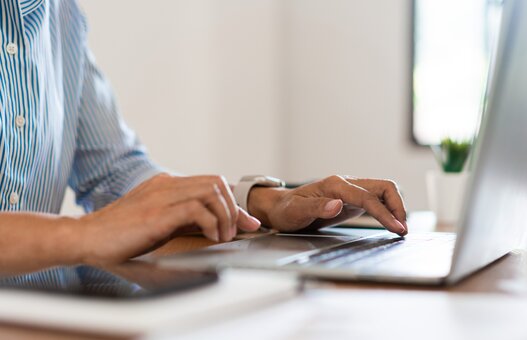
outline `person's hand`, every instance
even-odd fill
[[[352,217],[358,216],[365,211],[375,218],[390,231],[404,236],[408,231],[406,220],[406,212],[402,198],[396,185],[393,181],[372,179],[358,179],[350,177],[332,176],[294,189],[258,188],[252,189],[249,196],[248,207],[249,213],[257,217],[266,225],[281,231],[294,231],[308,227],[321,227],[336,224]]]
[[[169,240],[177,233],[190,228],[200,228],[206,237],[214,241],[229,241],[235,236],[238,228],[247,231],[253,231],[259,228],[260,222],[236,205],[231,190],[222,176],[203,176],[177,177],[164,174],[160,174],[143,183],[126,195],[104,208],[81,218],[76,232],[80,234],[81,258],[84,263],[100,265],[110,263],[118,263],[147,252]]]

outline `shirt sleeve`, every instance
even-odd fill
[[[139,141],[134,132],[127,127],[118,110],[113,92],[109,83],[97,66],[90,50],[86,47],[83,80],[83,84],[80,96],[76,146],[73,164],[72,173],[69,179],[69,185],[75,191],[77,204],[81,205],[87,213],[98,209],[119,198],[142,182],[164,170],[157,166],[148,158],[145,148]]]

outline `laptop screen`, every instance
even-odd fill
[[[527,217],[527,153],[525,149],[527,138],[525,131],[527,124],[527,98],[525,94],[527,87],[527,13],[527,2],[520,0],[505,1],[504,12],[493,76],[489,85],[489,96],[482,124],[482,128],[476,144],[472,177],[465,201],[464,216],[455,251],[451,281],[455,281],[493,261],[519,246],[525,234]]]

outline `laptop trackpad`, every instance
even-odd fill
[[[199,250],[186,253],[182,253],[160,259],[160,264],[172,267],[199,269],[229,267],[244,267],[263,268],[274,267],[291,262],[297,257],[323,249],[337,246],[367,237],[387,233],[382,230],[342,228],[327,228],[320,231],[305,234],[301,233],[287,234],[283,233],[268,235],[210,246]]]

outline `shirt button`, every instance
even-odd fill
[[[15,122],[16,126],[20,128],[24,126],[25,124],[25,119],[24,117],[19,115],[15,118]]]
[[[16,192],[12,192],[10,195],[9,200],[10,204],[14,205],[18,203],[19,199],[19,195]]]
[[[7,48],[6,48],[8,53],[11,55],[17,54],[18,48],[16,44],[11,42],[12,43],[8,43]]]

